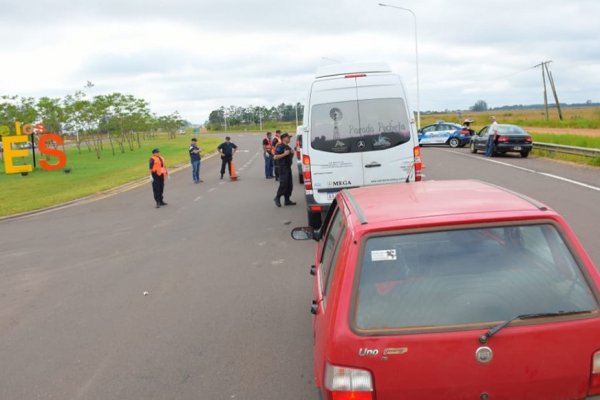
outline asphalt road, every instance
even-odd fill
[[[296,207],[275,208],[272,200],[277,185],[264,179],[259,136],[232,137],[241,150],[235,159],[241,178],[236,182],[218,180],[219,159],[203,160],[201,174],[205,182],[194,186],[189,168],[175,174],[167,183],[165,198],[169,206],[155,210],[150,184],[108,198],[22,218],[0,221],[0,400],[61,399],[247,399],[252,400],[313,399],[310,300],[312,282],[307,270],[312,260],[313,242],[294,242],[289,235],[291,227],[306,224],[301,188],[295,184]],[[600,196],[600,176],[595,170],[535,159],[472,157],[466,149],[424,148],[426,179],[476,178],[499,184],[541,200],[565,215],[599,267],[600,250],[597,246]],[[551,177],[555,174],[580,184]]]

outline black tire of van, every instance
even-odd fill
[[[309,226],[316,230],[320,228],[322,223],[322,219],[321,214],[320,212],[314,212],[308,211],[307,215],[308,217],[308,222]]]

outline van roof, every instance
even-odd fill
[[[545,205],[525,196],[491,184],[474,180],[448,180],[446,181],[430,181],[371,186],[352,189],[343,194],[350,199],[349,203],[355,210],[355,214],[360,224],[375,224],[400,226],[413,224],[409,221],[421,218],[433,218],[430,222],[458,221],[465,223],[481,221],[483,219],[508,219],[524,216],[531,217],[538,213],[538,218],[557,215]],[[407,223],[400,223],[403,219]]]
[[[372,63],[341,63],[322,66],[317,69],[316,78],[321,78],[347,74],[362,73],[391,73],[391,70],[388,64],[383,62],[379,62],[375,63],[371,62]]]

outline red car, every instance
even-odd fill
[[[344,190],[338,194],[323,225],[322,233],[311,228],[296,228],[291,232],[294,239],[318,239],[315,265],[311,269],[314,279],[312,312],[314,316],[314,373],[320,399],[390,400],[473,399],[600,399],[600,275],[573,232],[559,214],[534,200],[499,187],[477,181],[430,181]]]

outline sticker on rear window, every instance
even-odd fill
[[[388,250],[375,250],[371,251],[371,261],[375,262],[376,261],[392,261],[397,259],[396,253],[396,249],[392,249]]]

